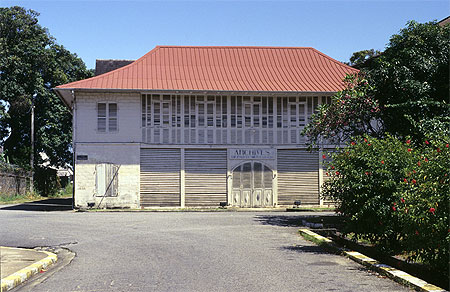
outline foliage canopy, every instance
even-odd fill
[[[61,166],[71,162],[71,114],[58,97],[52,92],[52,88],[61,84],[90,77],[92,73],[88,71],[82,60],[57,43],[47,30],[38,24],[39,13],[16,6],[8,8],[0,8],[0,142],[4,147],[5,153],[11,162],[29,170],[29,159],[31,150],[30,139],[30,111],[33,97],[35,93],[35,163],[34,167],[35,171],[43,171],[41,158],[37,153],[43,152],[48,154],[50,165]],[[44,176],[40,179],[49,179]]]
[[[385,51],[378,56],[363,64],[361,75],[356,80],[366,80],[370,86],[360,82],[352,82],[350,87],[339,93],[333,100],[331,105],[321,105],[317,114],[313,115],[312,122],[306,128],[304,132],[314,143],[319,142],[321,137],[327,136],[328,131],[342,132],[343,129],[348,135],[344,137],[361,135],[361,120],[365,121],[368,128],[367,121],[376,121],[377,131],[369,131],[368,134],[378,137],[385,132],[405,137],[409,135],[418,139],[423,139],[429,129],[438,128],[448,133],[450,124],[449,87],[449,73],[450,25],[440,26],[435,22],[431,22],[422,24],[412,21],[397,34],[392,36]],[[364,98],[379,106],[379,111],[374,111],[369,107],[355,113],[347,111],[352,107],[358,108],[362,101],[356,97]],[[359,126],[349,129],[350,124],[342,119],[340,123],[330,123],[329,115],[348,116],[353,113],[354,123]],[[349,104],[345,108],[338,105],[344,95],[355,97],[348,100]],[[428,128],[421,127],[426,122]],[[334,137],[335,142],[341,137]],[[328,125],[320,127],[316,125]]]

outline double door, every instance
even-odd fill
[[[233,170],[232,177],[232,205],[242,207],[269,207],[273,206],[273,173],[271,169],[259,162],[253,161],[255,162],[247,162],[240,165]]]

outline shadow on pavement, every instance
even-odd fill
[[[260,223],[264,225],[272,225],[286,227],[297,227],[302,226],[302,220],[307,220],[305,219],[309,218],[313,216],[290,216],[270,215],[263,215],[259,216],[255,216],[255,220]]]
[[[293,251],[301,253],[305,253],[324,254],[329,254],[329,252],[328,252],[319,246],[314,245],[312,246],[303,246],[300,245],[296,246],[289,246],[283,247],[280,249],[286,250]]]
[[[17,204],[15,205],[9,205],[4,207],[0,207],[0,210],[10,210],[33,211],[63,211],[72,210],[72,198],[53,198],[31,202]]]

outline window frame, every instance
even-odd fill
[[[105,133],[118,133],[119,131],[119,106],[118,102],[114,101],[98,101],[97,103],[96,110],[97,114],[96,116],[97,121],[96,132],[104,134]],[[100,104],[104,104],[106,105],[105,110],[105,117],[101,117],[99,115],[99,106]],[[110,118],[110,104],[115,104],[116,108],[116,113],[115,117]],[[104,131],[100,130],[99,125],[99,121],[100,117],[105,119],[105,129]],[[116,119],[116,127],[115,131],[110,129],[110,124],[112,119]]]

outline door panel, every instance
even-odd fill
[[[259,162],[247,162],[234,169],[232,177],[232,200],[231,204],[235,206],[246,207],[254,207],[273,206],[273,192],[272,187],[273,173],[271,169]]]

